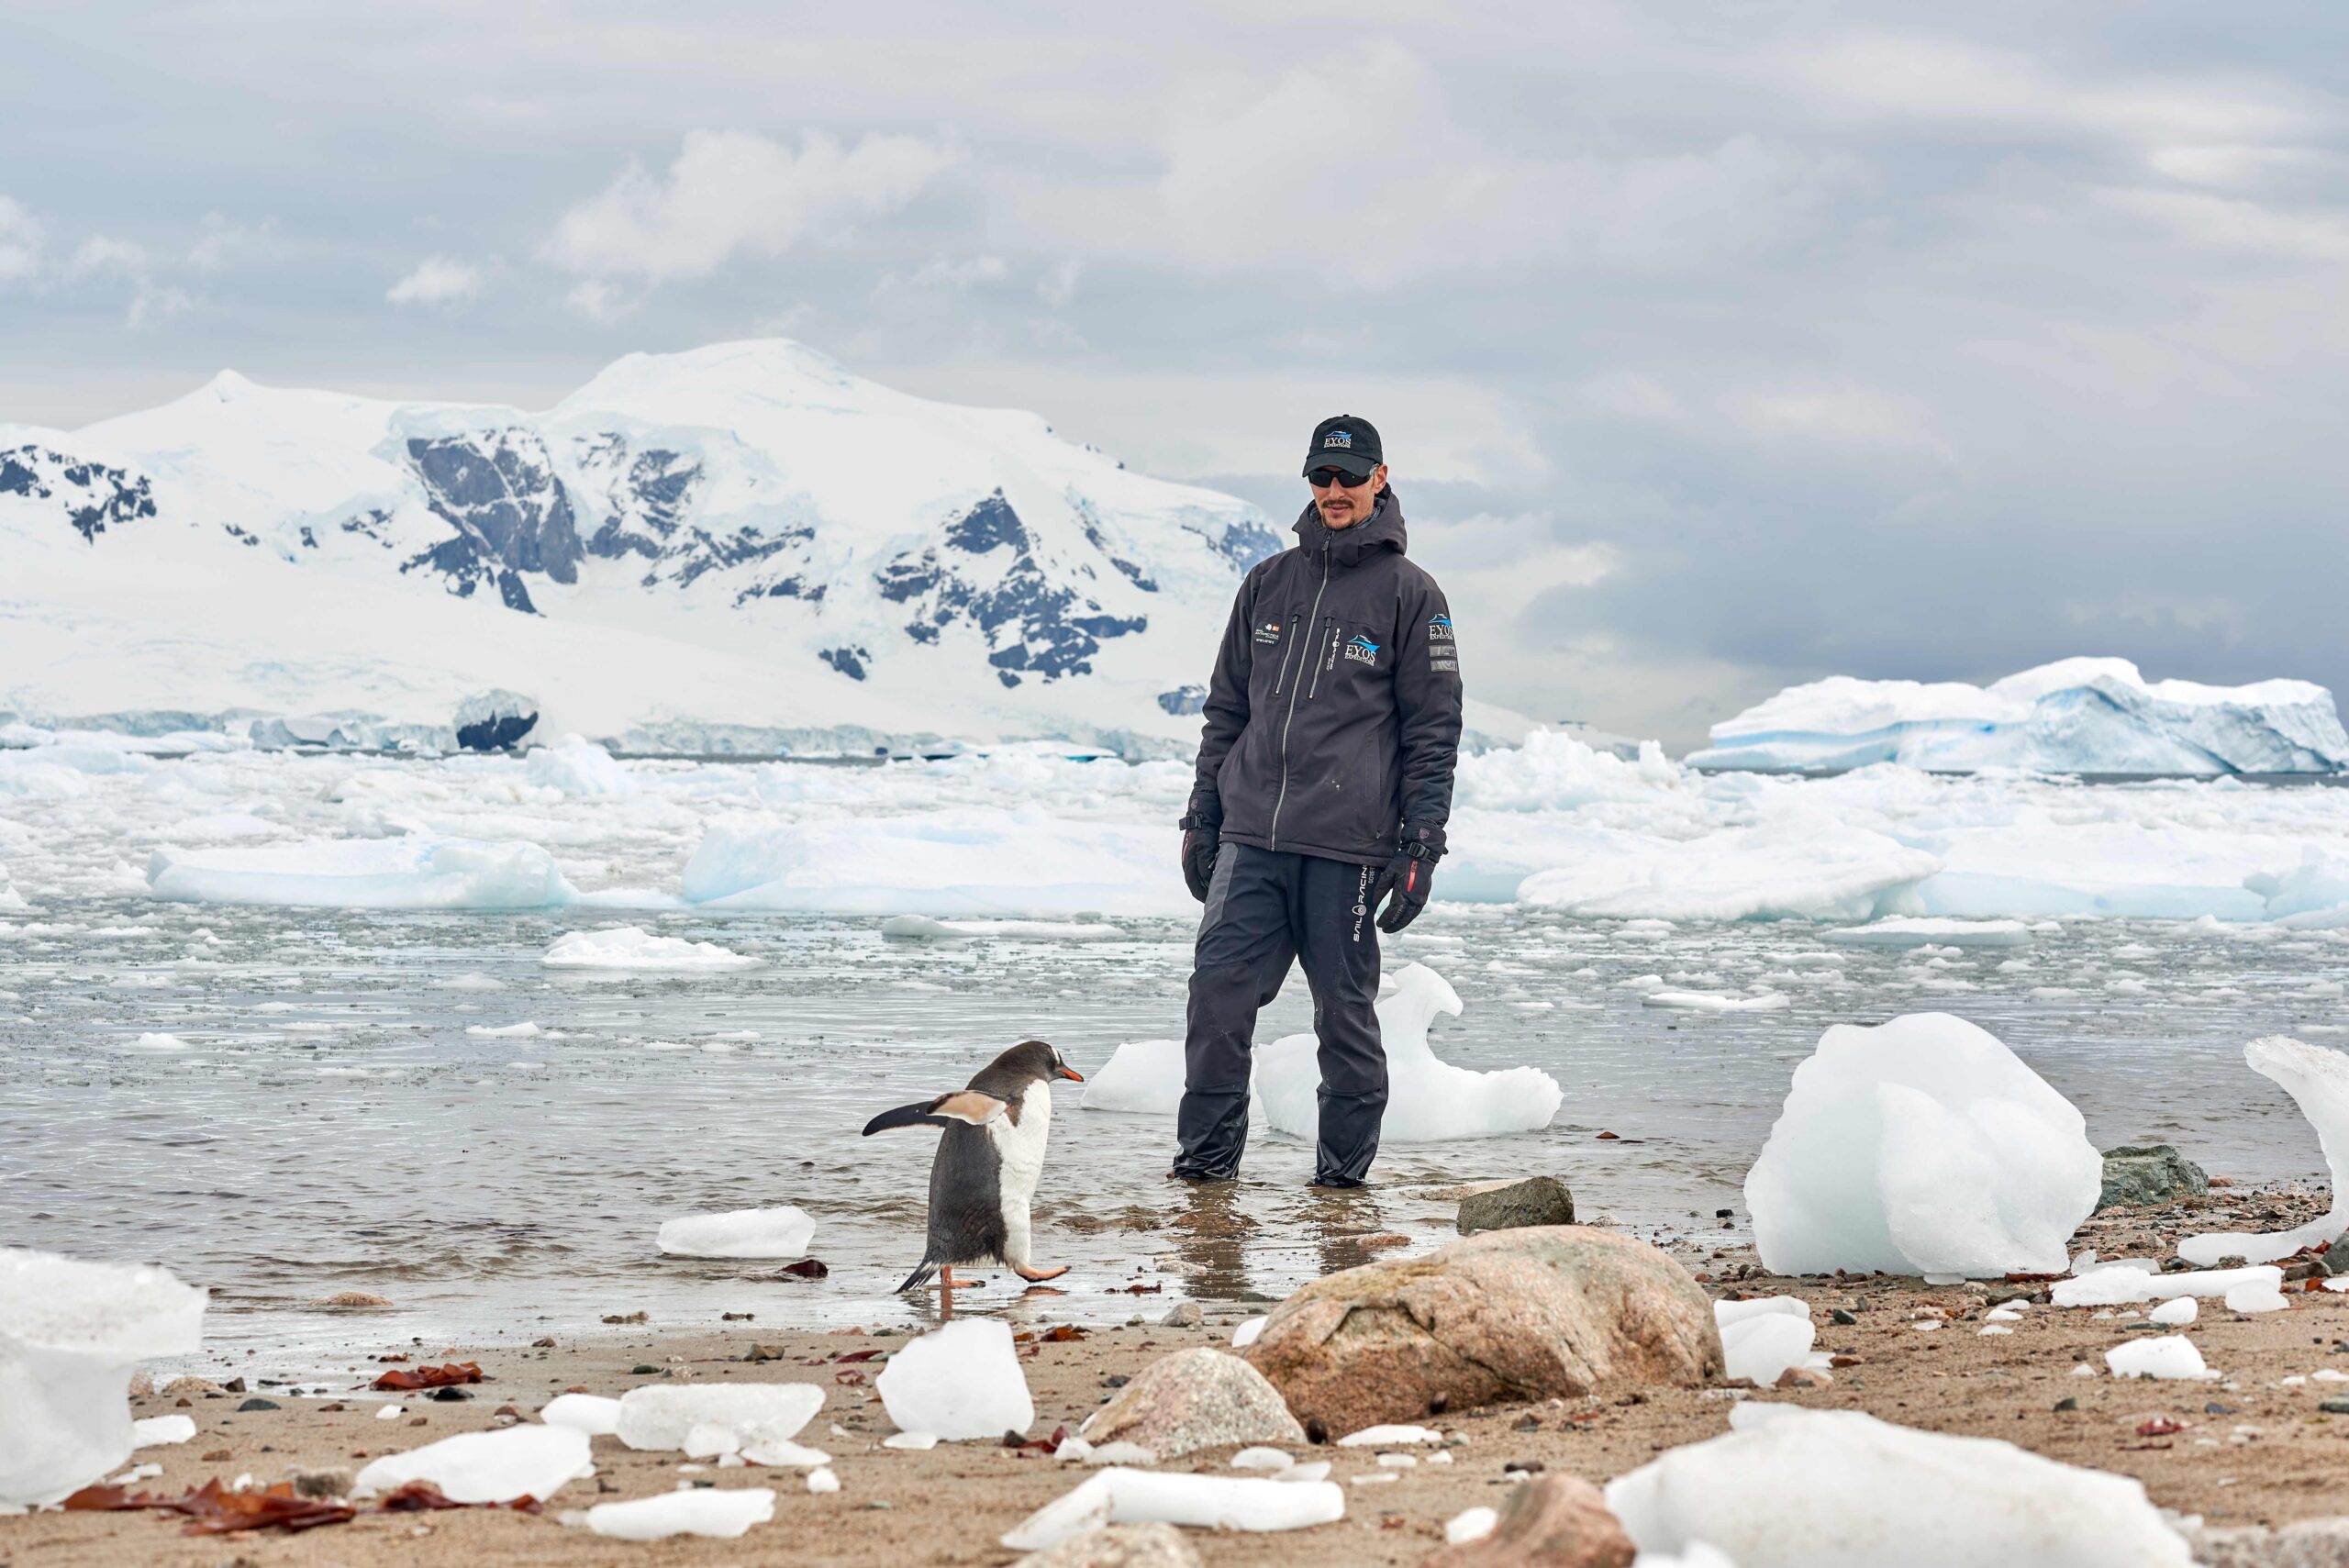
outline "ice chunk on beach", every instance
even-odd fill
[[[657,1244],[662,1252],[680,1256],[745,1259],[797,1258],[806,1255],[815,1229],[815,1221],[797,1207],[785,1207],[689,1216],[666,1221],[658,1229]]]
[[[634,926],[567,933],[557,939],[541,957],[543,966],[553,968],[685,972],[733,971],[761,966],[762,960],[734,952],[715,943],[651,934]]]
[[[2185,1380],[2210,1380],[2219,1375],[2208,1370],[2198,1348],[2184,1335],[2170,1335],[2132,1340],[2107,1350],[2103,1359],[2115,1376]]]
[[[874,1385],[891,1419],[900,1430],[930,1432],[946,1440],[993,1440],[1013,1431],[1024,1434],[1034,1422],[1033,1404],[1008,1325],[994,1319],[965,1318],[949,1324],[912,1340],[891,1357]]]
[[[532,748],[524,761],[525,773],[530,783],[576,796],[623,796],[634,793],[634,781],[628,768],[602,747],[576,734],[566,734],[552,744]]]
[[[1538,1130],[1548,1126],[1563,1100],[1563,1091],[1549,1074],[1530,1065],[1484,1073],[1454,1066],[1437,1058],[1427,1042],[1430,1025],[1438,1015],[1460,1016],[1464,1005],[1451,985],[1425,964],[1410,963],[1397,973],[1395,989],[1375,1004],[1387,1067],[1390,1095],[1380,1138],[1388,1144],[1442,1141]],[[1318,1133],[1320,1073],[1312,1034],[1286,1036],[1255,1051],[1254,1086],[1269,1125],[1277,1133],[1310,1140]]]
[[[1985,948],[2003,948],[2028,945],[2034,938],[2030,927],[2021,920],[1894,917],[1820,933],[1824,940],[1842,945],[1905,949],[1932,945]]]
[[[2182,1327],[2195,1323],[2199,1315],[2199,1306],[2193,1296],[2188,1295],[2167,1299],[2146,1313],[2149,1320],[2165,1327]]]
[[[1815,1053],[1797,1067],[1786,1104],[1743,1186],[1764,1265],[1777,1274],[1880,1270],[1895,1273],[1997,1277],[2008,1273],[2061,1273],[2068,1265],[2066,1244],[2100,1196],[2102,1162],[2077,1110],[1987,1030],[1949,1014],[1904,1015],[1878,1027],[1839,1025],[1826,1030]]]
[[[519,1425],[500,1429],[465,1433],[371,1462],[358,1473],[351,1493],[359,1498],[395,1489],[413,1480],[429,1481],[452,1501],[470,1504],[508,1502],[526,1496],[544,1502],[569,1481],[593,1473],[590,1440],[585,1432],[565,1426]]]
[[[880,933],[889,940],[1007,940],[1045,941],[1086,941],[1113,940],[1125,935],[1121,929],[1109,923],[1008,919],[941,919],[921,915],[900,915],[883,921]]]
[[[1334,1484],[1148,1472],[1119,1467],[1101,1470],[1068,1494],[1035,1512],[1001,1538],[1001,1545],[1013,1551],[1040,1551],[1107,1524],[1159,1522],[1208,1529],[1255,1531],[1287,1530],[1338,1521],[1344,1516],[1343,1490]]]
[[[2231,1288],[2224,1294],[2223,1304],[2228,1310],[2246,1316],[2286,1309],[2290,1304],[2277,1286],[2265,1282],[2245,1282]]]
[[[540,1419],[550,1425],[569,1427],[593,1436],[617,1436],[621,1403],[616,1398],[573,1393],[559,1396],[540,1410]]]
[[[2279,1286],[2283,1272],[2277,1265],[2254,1265],[2235,1269],[2162,1273],[2154,1266],[2139,1266],[2143,1260],[2114,1261],[2087,1273],[2054,1283],[2051,1304],[2060,1307],[2106,1307],[2183,1296],[2223,1296],[2238,1286],[2250,1285]]]
[[[1186,1074],[1185,1042],[1179,1039],[1130,1041],[1118,1046],[1108,1062],[1089,1075],[1081,1098],[1082,1109],[1172,1115],[1178,1110]]]
[[[1746,1378],[1764,1387],[1771,1386],[1789,1368],[1804,1364],[1817,1338],[1808,1304],[1794,1296],[1775,1296],[1738,1302],[1716,1302],[1715,1316],[1725,1353],[1725,1375],[1731,1379]]]
[[[174,1414],[133,1420],[133,1449],[180,1444],[191,1440],[197,1429],[193,1418]]]
[[[2061,1563],[2066,1568],[2190,1568],[2190,1553],[2133,1479],[2058,1463],[1998,1440],[1947,1436],[1896,1426],[1860,1413],[1751,1404],[1733,1407],[1728,1435],[1675,1448],[1606,1485],[1606,1500],[1642,1554],[1681,1552],[1706,1542],[1745,1568],[1996,1568]]]
[[[136,1441],[128,1397],[131,1370],[141,1360],[191,1354],[199,1349],[206,1295],[160,1268],[81,1262],[31,1250],[0,1249],[0,1504],[29,1506],[52,1502],[110,1473],[129,1458]]]
[[[691,903],[718,908],[878,916],[917,914],[941,917],[1180,916],[1195,908],[1165,849],[1165,831],[1153,824],[1074,819],[1001,808],[948,806],[917,815],[853,817],[813,821],[723,819],[707,828],[683,873],[683,895]]]
[[[655,1540],[683,1535],[726,1539],[740,1538],[753,1525],[771,1521],[774,1512],[774,1492],[767,1488],[715,1489],[695,1487],[624,1502],[597,1504],[585,1510],[586,1528],[598,1536],[635,1541]]]
[[[1886,762],[1944,773],[2001,767],[2045,772],[2157,774],[2338,772],[2349,767],[2349,743],[2327,688],[2303,681],[2277,679],[2228,688],[2173,679],[2149,683],[2127,659],[2079,656],[2030,669],[1987,686],[1834,677],[1791,687],[1712,728],[1712,745],[1686,760],[1694,768],[1773,771],[1855,768]]]
[[[2315,1130],[2329,1172],[2332,1203],[2327,1214],[2300,1227],[2268,1234],[2207,1233],[2188,1238],[2177,1245],[2178,1254],[2205,1268],[2238,1257],[2249,1263],[2265,1263],[2340,1238],[2349,1229],[2349,1055],[2282,1036],[2270,1036],[2252,1040],[2243,1052],[2248,1066],[2284,1087]]]
[[[1896,910],[1904,894],[1943,868],[1941,858],[1878,832],[1845,825],[1820,813],[1795,812],[1763,825],[1726,828],[1687,839],[1609,828],[1558,866],[1527,876],[1516,890],[1519,902],[1589,917],[1640,917],[1678,920],[1784,918],[1865,920]]]
[[[421,909],[521,909],[559,907],[577,900],[577,892],[557,868],[552,856],[539,844],[416,836],[189,850],[167,847],[151,852],[146,876],[154,896],[173,900],[263,906]]]
[[[819,1385],[797,1383],[742,1383],[640,1387],[622,1396],[616,1434],[626,1447],[642,1451],[682,1451],[694,1427],[707,1425],[730,1428],[744,1442],[789,1441],[824,1405],[825,1390]]]

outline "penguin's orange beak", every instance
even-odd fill
[[[1081,1083],[1085,1081],[1083,1075],[1072,1068],[1063,1065],[1055,1069],[1055,1076]]]

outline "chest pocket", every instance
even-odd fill
[[[1324,617],[1310,637],[1304,695],[1307,701],[1319,700],[1333,694],[1364,689],[1390,681],[1395,651],[1387,628],[1341,617]]]

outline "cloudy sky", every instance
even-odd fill
[[[1787,682],[1823,674],[1984,679],[2072,652],[2121,653],[2154,673],[2225,682],[2291,673],[2349,688],[2343,411],[2349,398],[2349,11],[2334,5],[1654,3],[1406,5],[685,6],[184,2],[165,6],[31,5],[12,11],[0,86],[0,418],[68,428],[181,395],[225,365],[266,382],[545,406],[619,353],[781,333],[909,392],[1032,408],[1150,472],[1219,484],[1290,515],[1304,432],[1341,407],[1382,425],[1421,557],[1451,589],[1480,695],[1687,745],[1711,722]]]

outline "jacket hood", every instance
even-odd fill
[[[1377,550],[1392,549],[1398,555],[1407,553],[1407,533],[1399,499],[1390,485],[1379,492],[1371,517],[1342,530],[1332,531],[1323,524],[1317,506],[1308,501],[1294,528],[1301,547],[1310,554],[1330,550],[1335,565],[1353,567]]]

